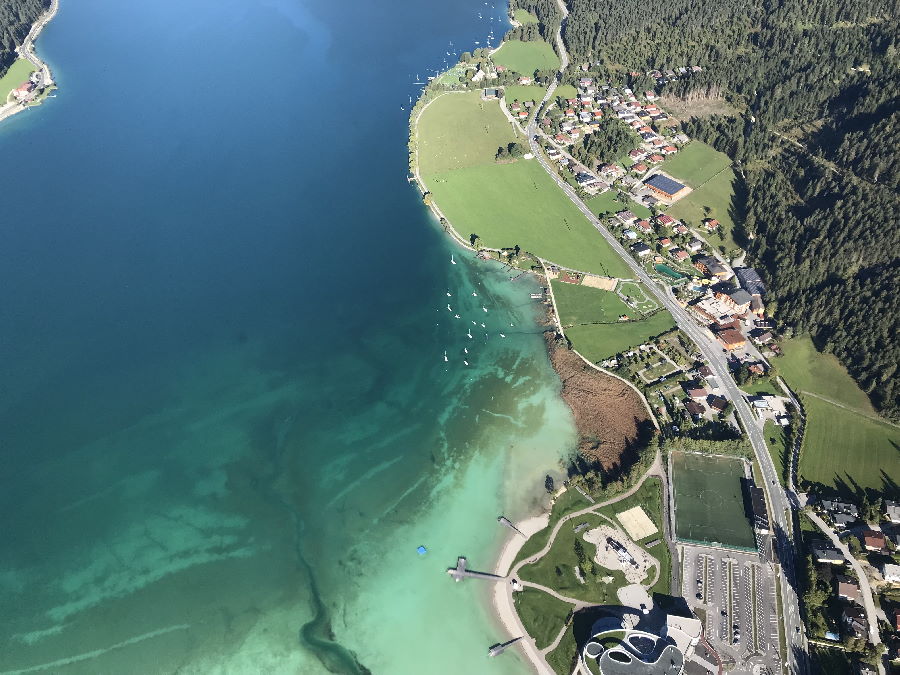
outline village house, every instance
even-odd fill
[[[485,100],[493,100],[498,99],[502,95],[502,91],[498,89],[492,88],[494,89],[484,89],[483,91],[482,98]]]
[[[739,331],[732,329],[726,329],[726,330],[719,332],[716,336],[725,349],[732,351],[746,347],[746,341],[744,337]]]
[[[527,86],[532,84],[533,80],[531,77],[525,76],[521,76],[518,80],[518,84],[522,85]]]
[[[660,226],[669,227],[676,223],[675,219],[667,214],[660,214],[656,216],[656,221]]]
[[[687,388],[686,391],[687,395],[692,399],[700,401],[706,401],[709,394],[705,389],[701,388]]]
[[[842,513],[833,515],[832,520],[836,529],[840,531],[848,529],[851,526],[857,521],[857,518],[851,515]]]
[[[639,174],[645,174],[648,170],[648,166],[645,164],[640,162],[632,165],[631,170]]]
[[[704,415],[706,409],[703,404],[697,401],[693,400],[689,400],[684,403],[685,409],[695,420]]]
[[[845,575],[835,575],[834,579],[835,585],[835,593],[838,597],[858,603],[860,600],[860,589],[858,583],[853,579]]]
[[[872,552],[880,552],[886,548],[886,539],[883,532],[868,529],[861,532],[859,538],[865,550]]]
[[[652,233],[653,229],[648,220],[643,219],[638,221],[635,225],[637,229],[646,234]]]
[[[735,289],[733,290],[720,290],[715,292],[715,297],[725,304],[733,309],[736,314],[745,314],[749,309],[752,298],[744,289]]]
[[[672,228],[675,233],[680,235],[687,234],[688,230],[687,226],[679,222]]]
[[[623,230],[623,235],[627,238],[631,240],[635,240],[638,238],[638,234],[634,231],[630,229],[627,229]]]
[[[704,274],[715,277],[720,280],[725,281],[729,279],[733,276],[732,272],[715,258],[711,256],[704,256],[697,258],[694,262],[694,267]]]
[[[663,249],[668,249],[673,246],[673,242],[667,237],[662,237],[657,240],[659,244]]]
[[[616,217],[625,225],[630,225],[638,220],[637,216],[629,210],[624,210],[616,213]]]
[[[641,243],[637,243],[632,246],[632,250],[640,257],[644,257],[652,253],[650,247],[645,244]]]
[[[709,218],[702,219],[702,223],[708,231],[714,231],[718,228],[720,224],[718,220]]]
[[[729,402],[728,400],[721,396],[715,395],[710,395],[707,399],[707,403],[711,409],[713,409],[721,413],[725,411],[728,408]]]
[[[811,546],[811,551],[814,561],[818,563],[825,563],[835,565],[843,564],[845,561],[843,554],[836,549],[821,543],[816,543]]]
[[[842,615],[842,621],[846,629],[857,639],[865,639],[868,632],[868,625],[864,611],[858,606],[854,605],[850,605],[844,608]]]
[[[859,513],[858,507],[852,503],[835,500],[821,500],[821,507],[826,511],[833,513],[844,513],[858,517]]]
[[[889,521],[896,524],[900,522],[900,503],[888,500],[885,500],[884,504],[885,510],[884,516]]]
[[[888,563],[882,563],[880,570],[885,582],[893,584],[900,583],[900,565]]]
[[[701,250],[703,245],[701,241],[697,239],[693,239],[687,244],[687,248],[690,252],[695,253]]]
[[[684,249],[678,248],[674,248],[669,252],[673,259],[677,261],[681,262],[688,259],[689,255]]]

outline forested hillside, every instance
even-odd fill
[[[742,182],[733,212],[746,215],[736,234],[770,282],[770,303],[780,321],[796,332],[810,332],[819,347],[836,354],[888,418],[900,417],[895,371],[900,355],[896,274],[900,271],[900,224],[894,214],[900,212],[900,152],[900,103],[897,74],[900,3],[894,0],[673,0],[650,7],[637,0],[568,0],[571,12],[563,35],[576,64],[588,62],[590,72],[678,97],[723,95],[737,114],[684,121],[686,131],[732,156]],[[699,64],[704,71],[660,85],[644,72]]]
[[[35,21],[50,5],[50,0],[0,0],[0,75],[4,74],[9,67],[16,59],[15,47],[21,44]]]

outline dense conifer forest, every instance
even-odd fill
[[[597,77],[683,99],[720,98],[734,113],[683,120],[685,131],[732,156],[740,181],[732,208],[739,225],[736,237],[769,282],[769,303],[787,332],[810,332],[819,348],[837,355],[887,418],[900,419],[900,392],[894,376],[900,357],[897,275],[900,270],[900,152],[900,106],[898,72],[900,57],[900,1],[891,0],[672,0],[651,6],[637,0],[567,0],[570,13],[562,34],[574,63]],[[699,64],[703,71],[661,83],[647,71],[676,69]],[[544,0],[516,0],[519,6],[552,15]]]
[[[16,59],[15,47],[20,45],[37,19],[50,5],[50,0],[0,0],[0,75],[4,74],[9,67]]]

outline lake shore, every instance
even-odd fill
[[[41,72],[45,89],[55,88],[49,66],[41,59],[37,55],[34,49],[34,42],[44,28],[57,14],[59,7],[59,0],[52,0],[50,7],[32,26],[23,43],[16,50],[20,57],[26,59],[31,62],[35,70]],[[0,106],[0,122],[39,103],[24,103],[16,101]]]

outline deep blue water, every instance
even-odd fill
[[[486,663],[483,650],[500,636],[481,603],[483,589],[451,587],[441,571],[464,552],[489,564],[499,537],[493,520],[500,509],[521,509],[570,440],[571,422],[555,395],[556,381],[546,362],[527,279],[513,284],[501,269],[474,263],[436,228],[405,179],[408,96],[415,96],[414,75],[440,66],[451,41],[462,50],[487,33],[484,2],[352,2],[235,0],[122,4],[103,0],[67,0],[37,43],[61,86],[57,98],[0,125],[7,211],[0,228],[0,421],[3,467],[0,477],[0,672],[415,672],[444,631],[458,652],[433,663],[426,672],[520,672],[518,657]],[[470,340],[460,326],[473,317],[487,324]],[[444,306],[449,300],[465,318],[455,325]],[[427,558],[414,556],[420,542],[430,546]],[[512,472],[526,487],[510,486]]]

